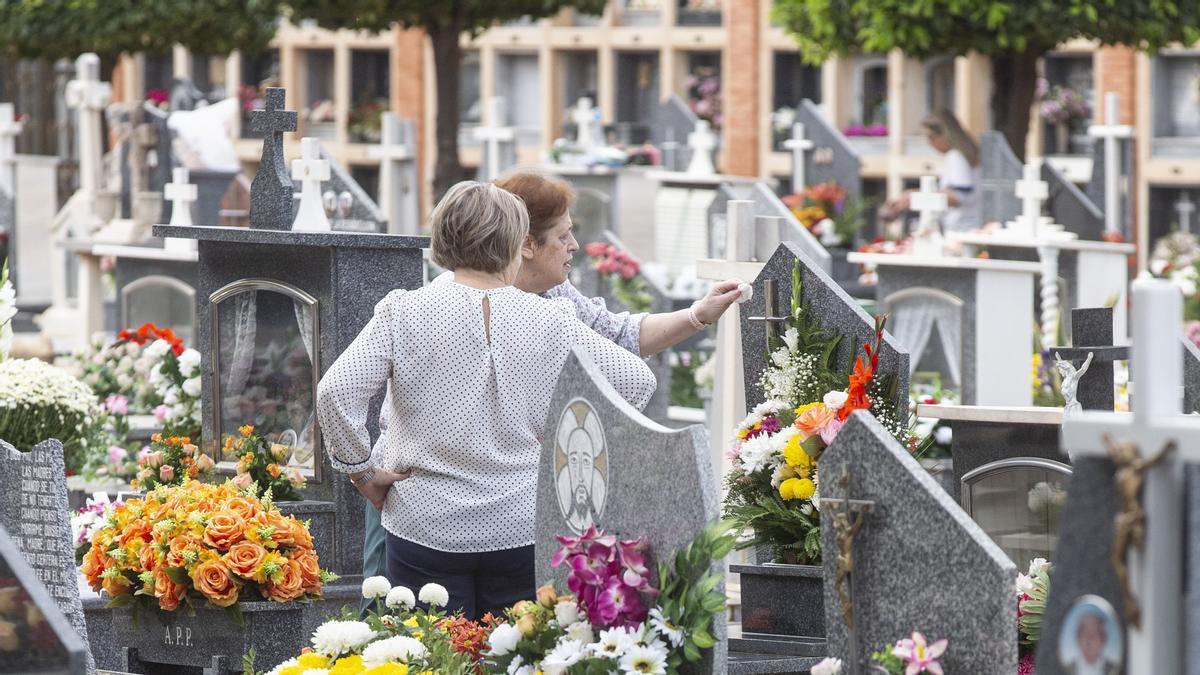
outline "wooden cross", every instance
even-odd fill
[[[843,463],[841,477],[837,480],[845,498],[820,498],[823,516],[828,516],[835,533],[837,548],[835,587],[839,597],[842,617],[847,630],[848,652],[851,656],[850,663],[850,675],[857,675],[862,667],[858,662],[858,638],[855,624],[853,601],[854,597],[853,580],[854,563],[853,550],[854,539],[864,523],[865,516],[875,510],[875,501],[850,499],[851,485],[849,465]]]
[[[263,134],[263,147],[259,166],[251,185],[250,227],[257,229],[287,230],[291,227],[294,196],[294,188],[284,157],[283,133],[295,131],[297,127],[297,112],[284,110],[286,89],[273,87],[266,90],[264,98],[264,109],[251,111],[250,128]]]
[[[1133,137],[1133,126],[1119,124],[1119,95],[1115,92],[1107,92],[1105,96],[1106,112],[1106,123],[1102,125],[1091,125],[1087,132],[1092,138],[1104,138],[1105,186],[1105,230],[1109,233],[1117,233],[1121,232],[1120,205],[1120,141]]]
[[[1041,173],[1041,159],[1032,159],[1023,166],[1023,178],[1015,182],[1015,195],[1023,201],[1022,214],[1016,219],[1027,231],[1029,235],[1037,236],[1042,212],[1042,204],[1048,197],[1048,183],[1040,179]]]
[[[1121,509],[1114,524],[1114,555],[1118,577],[1123,580],[1129,637],[1128,673],[1182,673],[1183,549],[1183,462],[1200,461],[1200,419],[1183,415],[1180,389],[1183,364],[1178,339],[1183,300],[1177,288],[1167,280],[1145,279],[1132,283],[1133,335],[1130,364],[1136,387],[1131,403],[1133,413],[1085,412],[1063,419],[1061,447],[1075,455],[1108,457],[1117,464],[1116,485]]]
[[[799,194],[807,187],[806,172],[806,153],[814,148],[814,143],[810,140],[806,139],[804,133],[804,124],[797,122],[792,125],[792,136],[783,143],[785,148],[791,151],[792,166],[791,187],[792,193]]]
[[[292,161],[292,179],[301,181],[301,195],[299,207],[291,229],[295,231],[329,231],[331,228],[322,202],[321,183],[330,179],[331,173],[329,161],[322,158],[319,138],[306,137],[301,139],[302,157]]]
[[[515,138],[514,128],[504,126],[504,98],[494,96],[488,99],[486,120],[490,126],[477,126],[474,130],[474,137],[485,144],[485,158],[483,180],[488,181],[494,180],[499,176],[503,169],[500,165],[500,142],[512,142]]]

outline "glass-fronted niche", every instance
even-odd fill
[[[1015,563],[1019,569],[1026,569],[1033,558],[1053,559],[1057,543],[1059,517],[1066,498],[1067,481],[1071,473],[1070,467],[1059,462],[1036,458],[1010,458],[982,466],[962,476],[961,495],[962,507]]]
[[[1151,147],[1152,154],[1165,157],[1194,158],[1200,150],[1200,50],[1164,50],[1152,59],[1151,95],[1150,99],[1153,137]]]
[[[773,54],[774,74],[773,89],[772,128],[773,148],[778,151],[784,150],[783,142],[790,137],[792,125],[795,121],[795,114],[800,102],[805,99],[811,100],[814,104],[821,104],[821,67],[804,63],[798,52],[788,52],[778,51]]]
[[[221,469],[231,469],[237,458],[225,455],[226,439],[237,435],[240,425],[253,425],[257,433],[269,444],[282,446],[283,465],[298,467],[304,474],[320,479],[320,436],[314,398],[320,371],[320,329],[318,300],[299,288],[268,279],[243,279],[224,286],[210,296],[212,380],[215,387],[212,410],[214,448]]]

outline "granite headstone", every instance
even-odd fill
[[[0,649],[4,655],[0,668],[0,672],[33,675],[82,675],[87,672],[88,656],[87,643],[79,637],[37,574],[19,552],[17,543],[8,533],[4,526],[0,524],[0,622],[6,625],[6,646]]]
[[[297,127],[297,112],[284,110],[286,89],[273,87],[266,90],[264,97],[265,109],[252,111],[250,123],[251,129],[263,135],[263,146],[260,164],[251,185],[250,227],[256,229],[287,230],[291,228],[293,209],[294,189],[288,164],[284,158],[283,133],[295,131]]]
[[[19,550],[37,574],[85,646],[88,638],[80,597],[71,534],[63,445],[59,440],[51,439],[38,444],[28,452],[22,452],[0,439],[0,525],[7,529]],[[95,669],[90,654],[87,660],[89,673]]]
[[[679,96],[673,94],[654,109],[651,120],[651,142],[663,150],[663,168],[668,171],[682,171],[689,165],[692,151],[687,143],[688,135],[694,131],[698,117]],[[719,150],[719,146],[713,150],[714,157]]]
[[[556,535],[579,535],[591,524],[623,538],[646,537],[654,561],[663,559],[692,540],[699,531],[719,516],[719,498],[715,491],[706,432],[700,424],[672,431],[648,419],[621,398],[583,349],[576,347],[567,359],[554,390],[546,424],[538,478],[535,547],[536,582],[540,585],[554,580],[558,588],[565,588],[566,568],[552,568],[549,561],[559,546]],[[725,673],[725,623],[719,615],[714,622],[718,643],[707,661],[704,672]],[[591,475],[572,476],[570,456],[578,454],[589,459],[580,465],[592,467]],[[588,495],[582,503],[576,497],[580,487]]]
[[[826,626],[830,655],[867,664],[871,653],[919,631],[932,640],[947,638],[951,647],[939,660],[947,673],[1010,675],[1017,670],[1016,567],[996,544],[879,423],[866,411],[856,411],[819,460]],[[827,499],[872,501],[874,510],[866,514],[852,544],[853,570],[848,581],[858,651],[851,655],[849,635],[836,582],[840,549],[831,517],[838,507]],[[844,470],[848,471],[848,487],[840,482]]]
[[[1093,141],[1092,160],[1092,174],[1084,189],[1084,193],[1090,202],[1098,206],[1102,213],[1106,207],[1105,192],[1106,169],[1104,139],[1097,139]],[[1131,141],[1118,140],[1119,154],[1118,163],[1121,177],[1132,177],[1134,148]],[[1118,201],[1121,214],[1119,219],[1126,230],[1134,218],[1132,201],[1129,197],[1132,187],[1127,179]],[[1124,231],[1125,239],[1129,240],[1129,232]]]
[[[847,198],[856,199],[862,197],[861,161],[857,152],[839,130],[831,124],[811,100],[804,99],[797,108],[795,121],[804,124],[805,136],[814,143],[812,151],[805,153],[805,176],[809,186],[832,181],[846,190]]]
[[[758,380],[767,360],[767,327],[763,321],[754,321],[750,318],[766,316],[766,280],[773,280],[775,289],[774,308],[777,317],[787,314],[792,291],[792,266],[798,261],[801,267],[802,300],[820,322],[823,329],[842,336],[833,359],[836,364],[851,364],[853,355],[863,354],[862,347],[875,341],[875,321],[841,287],[793,242],[785,241],[776,250],[754,281],[752,298],[741,307],[742,348],[747,409],[752,409],[765,399]],[[896,398],[894,406],[898,420],[902,422],[908,419],[909,355],[889,333],[885,332],[879,360],[879,374],[895,376]]]

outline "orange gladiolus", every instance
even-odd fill
[[[860,355],[856,361],[855,368],[849,379],[848,398],[846,402],[839,411],[838,418],[844,422],[854,410],[867,409],[871,406],[871,400],[867,394],[867,388],[873,377],[872,371],[864,362]]]

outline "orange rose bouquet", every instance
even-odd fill
[[[149,491],[161,486],[181,485],[188,480],[208,478],[214,474],[215,463],[211,457],[201,452],[189,437],[154,434],[151,438],[151,444],[138,454],[137,461],[138,472],[130,484],[136,489]]]
[[[294,448],[280,443],[267,444],[256,434],[253,425],[240,426],[238,436],[229,435],[225,438],[222,449],[222,457],[232,459],[236,457],[236,476],[232,482],[241,488],[255,483],[264,490],[269,489],[276,500],[283,501],[298,501],[303,499],[299,491],[306,485],[306,479],[298,467],[285,465]]]
[[[321,568],[307,526],[294,517],[281,515],[267,491],[260,499],[256,488],[240,489],[228,481],[220,486],[189,480],[178,486],[161,486],[140,499],[130,500],[108,512],[105,525],[94,534],[91,547],[84,556],[81,570],[92,589],[105,591],[111,598],[109,607],[132,606],[154,602],[164,611],[176,611],[182,604],[191,608],[197,601],[229,610],[240,621],[237,602],[263,600],[283,602],[319,596],[323,585],[337,577]]]

